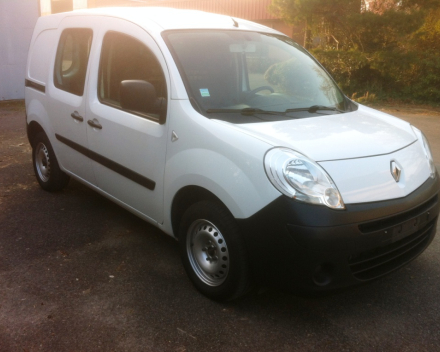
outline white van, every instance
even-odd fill
[[[38,182],[46,191],[58,191],[65,187],[71,176],[179,240],[184,268],[195,286],[209,298],[227,300],[243,295],[255,284],[272,285],[305,292],[333,290],[376,279],[406,264],[425,250],[435,235],[438,215],[440,182],[426,138],[418,129],[399,119],[355,103],[345,96],[325,70],[308,52],[285,35],[266,27],[240,19],[195,11],[139,7],[86,10],[52,15],[38,19],[30,47],[26,73],[26,102],[28,138],[33,149],[33,164]]]

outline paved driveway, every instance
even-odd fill
[[[40,190],[33,174],[22,105],[2,102],[0,106],[0,351],[131,351],[385,351],[440,351],[440,237],[418,258],[405,268],[379,281],[335,295],[318,299],[300,298],[276,290],[262,290],[242,300],[227,304],[218,304],[203,297],[192,287],[181,266],[176,241],[73,180],[62,193],[50,194]],[[425,111],[410,112],[388,108],[392,113],[403,116],[424,131],[431,141],[437,166],[440,170],[440,113]]]

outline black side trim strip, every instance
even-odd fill
[[[42,85],[38,83],[31,81],[27,79],[25,79],[25,87],[29,87],[34,89],[43,93],[45,93],[45,86]]]
[[[57,134],[55,134],[56,138],[63,143],[82,154],[104,166],[115,172],[148,189],[153,190],[155,189],[155,182],[125,167],[115,162],[80,145],[68,139]]]

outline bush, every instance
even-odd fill
[[[435,51],[405,52],[399,49],[378,51],[368,57],[365,53],[355,50],[343,51],[315,49],[312,52],[332,76],[344,92],[349,96],[355,93],[362,97],[369,93],[380,99],[392,98],[396,99],[438,103],[440,99],[440,58]]]

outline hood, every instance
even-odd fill
[[[358,110],[354,112],[331,115],[327,115],[286,121],[269,122],[234,125],[239,129],[274,146],[288,147],[301,153],[316,161],[323,161],[358,158],[391,153],[412,144],[417,138],[408,123],[385,113],[360,105]]]

